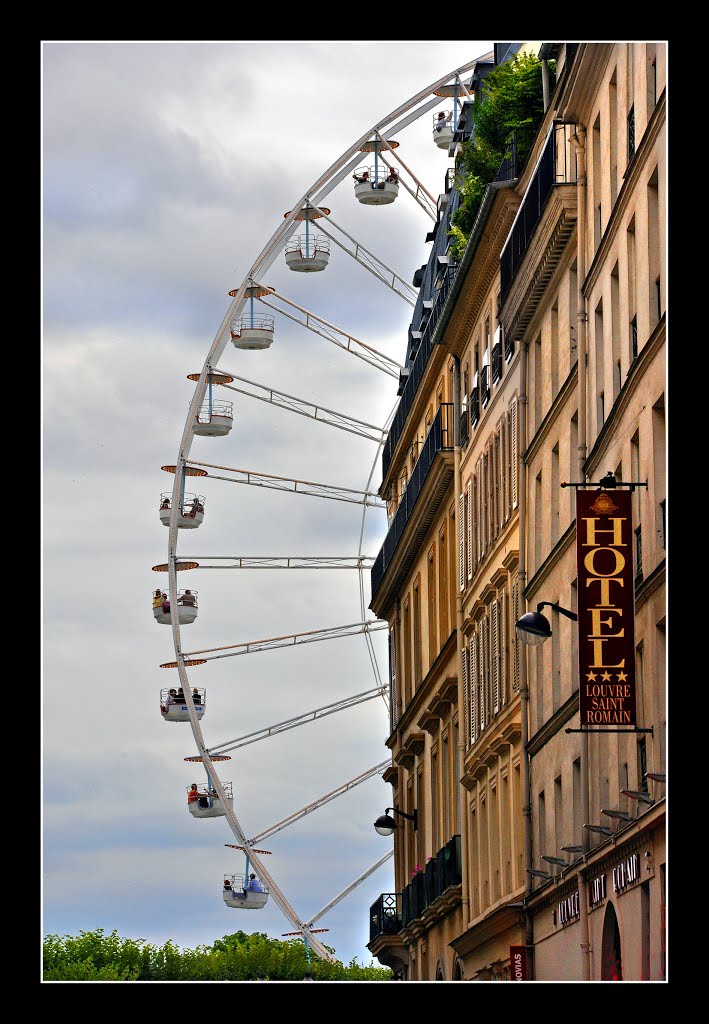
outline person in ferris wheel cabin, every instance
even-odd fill
[[[435,126],[435,130],[439,132],[446,126],[447,122],[451,119],[451,115],[441,111],[438,115],[438,119]]]
[[[188,804],[199,800],[201,794],[198,792],[197,783],[192,783],[187,795]]]
[[[232,884],[231,880],[227,878],[227,879],[224,880],[224,891],[228,891],[232,889]]]
[[[264,892],[263,888],[260,882],[254,873],[250,873],[249,880],[244,889],[245,892],[251,891],[256,892]]]

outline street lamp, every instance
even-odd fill
[[[394,830],[397,826],[395,820],[386,812],[392,811],[412,821],[414,831],[417,831],[417,812],[414,808],[412,815],[404,812],[395,807],[391,808],[385,808],[385,813],[376,820],[374,824],[375,830],[379,835],[386,836],[392,835]]]
[[[552,634],[551,626],[547,618],[541,614],[541,609],[548,606],[559,612],[572,620],[577,621],[578,617],[576,613],[563,608],[555,603],[543,601],[537,604],[536,611],[528,612],[520,617],[515,624],[515,628],[517,635],[521,641],[528,645],[533,646],[539,645],[549,638]]]

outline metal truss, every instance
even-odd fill
[[[228,389],[257,399],[337,428],[348,431],[364,438],[378,442],[386,440],[388,431],[382,428],[295,397],[230,373],[236,381],[248,385],[251,390],[226,384],[220,385]]]
[[[252,845],[269,837],[334,799],[342,795],[382,771],[392,763],[390,759],[369,769],[360,775],[348,781],[322,797],[294,813],[248,840],[248,844]]]
[[[353,707],[370,700],[382,693],[382,686],[351,696],[283,721],[274,725],[210,747],[210,754],[222,754],[226,752],[279,734],[290,729],[315,721],[340,711]]]
[[[348,502],[386,510],[386,505],[376,493],[332,485],[300,480],[247,470],[228,467],[190,460],[186,465],[222,470],[235,474],[239,474],[240,478],[223,477],[213,473],[206,473],[211,479],[220,479],[230,482],[249,485]]]
[[[369,569],[375,560],[373,556],[254,556],[199,555],[201,556],[180,556],[190,560],[199,560],[199,569]],[[203,559],[231,561],[230,565],[205,565]]]
[[[208,654],[212,652],[230,650],[231,654],[215,655],[211,658],[205,658],[206,661],[283,647],[300,645],[321,640],[326,640],[384,629],[388,627],[389,623],[380,619],[336,627],[310,631],[250,642],[245,642],[184,653],[184,658],[190,658],[196,655]]]

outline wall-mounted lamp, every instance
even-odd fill
[[[527,873],[535,877],[538,877],[546,879],[550,879],[554,876],[547,871],[532,869],[526,869]]]
[[[515,628],[517,635],[521,641],[528,645],[537,646],[552,636],[551,626],[547,618],[541,614],[541,609],[548,606],[571,619],[577,622],[577,614],[552,602],[539,602],[536,607],[536,611],[524,614],[515,622]]]
[[[392,835],[394,830],[397,826],[395,820],[386,812],[391,811],[413,821],[413,830],[417,831],[417,810],[414,809],[412,815],[404,812],[395,807],[392,808],[385,808],[385,813],[376,820],[374,824],[375,830],[379,835],[386,836]]]
[[[552,864],[559,865],[563,867],[568,867],[568,862],[564,859],[552,856],[542,855],[542,859]]]
[[[666,774],[659,772],[645,772],[645,777],[664,784],[666,781]]]
[[[579,845],[570,845],[566,846],[563,846],[559,848],[565,852],[576,853],[583,853],[583,846]]]

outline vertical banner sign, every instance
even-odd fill
[[[522,945],[514,945],[510,947],[510,981],[527,981],[526,947]]]
[[[632,726],[636,724],[635,692],[635,672],[633,538],[630,491],[594,491],[578,489],[576,502],[578,590],[579,707],[581,725],[605,725]]]

